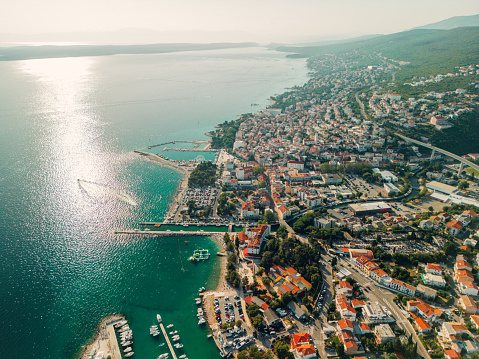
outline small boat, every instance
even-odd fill
[[[153,332],[151,333],[153,337],[154,336],[155,337],[159,335],[161,333],[158,331]]]
[[[196,297],[195,302],[197,305],[201,305],[202,299],[201,298],[197,298]]]
[[[207,335],[207,337],[208,339],[214,337],[212,336],[214,335],[211,334]]]
[[[170,328],[174,326],[173,324],[170,324],[166,327],[169,328]]]
[[[125,347],[130,345],[134,342],[132,341],[128,341],[123,343],[122,341],[121,345]]]
[[[183,348],[183,344],[181,343],[177,343],[173,345],[178,349],[181,348]]]
[[[178,333],[178,331],[177,330],[169,332],[170,335],[174,335]]]
[[[201,287],[200,289],[199,287],[199,293],[201,293],[205,291],[206,290],[205,287]]]
[[[178,335],[174,336],[172,338],[173,341],[179,341],[180,340],[180,336]]]
[[[201,325],[207,322],[205,320],[202,316],[198,322],[198,325]]]
[[[133,349],[130,347],[128,347],[124,349],[125,354],[126,353],[131,351]]]
[[[160,357],[159,355],[157,359],[164,359],[168,358],[169,353],[168,355],[168,353],[163,353],[165,354],[161,354]]]
[[[181,359],[182,359],[186,358],[186,354],[184,354],[178,357]]]
[[[159,314],[157,314],[157,317],[158,323],[161,323],[162,321],[161,315]]]
[[[126,354],[125,353],[125,357],[130,357],[135,353],[132,351]]]
[[[125,320],[123,320],[119,322],[114,325],[115,328],[119,328],[125,325],[126,323],[127,325],[127,321]]]

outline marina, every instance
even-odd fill
[[[169,337],[168,336],[163,324],[161,321],[161,317],[158,313],[157,317],[159,317],[159,326],[162,332],[167,344],[170,351],[173,359],[177,359],[177,357],[172,345]]]

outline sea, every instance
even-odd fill
[[[137,228],[142,221],[163,221],[182,176],[174,170],[149,161],[132,151],[172,140],[207,140],[206,132],[213,130],[215,125],[236,119],[240,114],[259,111],[268,105],[270,97],[309,80],[305,60],[286,58],[285,54],[258,47],[251,48],[160,54],[42,59],[0,62],[0,359],[40,359],[77,358],[85,346],[91,341],[102,318],[113,313],[125,314],[133,331],[135,358],[154,359],[167,350],[163,340],[149,336],[149,326],[154,324],[158,313],[180,333],[185,353],[190,359],[219,358],[219,351],[211,340],[207,339],[208,330],[197,326],[195,298],[199,287],[216,288],[220,273],[219,260],[214,254],[209,260],[195,264],[187,260],[195,249],[205,248],[215,254],[220,246],[209,238],[185,237],[151,238],[113,235],[113,230]],[[181,152],[169,151],[163,154],[176,159],[215,158],[213,153]],[[162,146],[149,150],[155,153],[162,153]]]

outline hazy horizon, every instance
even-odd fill
[[[479,14],[479,2],[475,0],[458,0],[454,2],[443,0],[431,1],[427,0],[394,2],[385,0],[341,0],[337,1],[305,0],[294,2],[284,0],[256,2],[246,0],[241,2],[210,0],[205,0],[200,3],[190,0],[181,0],[174,2],[143,0],[116,2],[104,0],[100,3],[96,0],[86,0],[79,2],[48,0],[37,2],[30,0],[3,3],[0,18],[0,41],[29,41],[33,39],[44,41],[90,41],[87,36],[102,33],[102,38],[90,40],[108,43],[108,35],[112,35],[112,42],[144,43],[153,41],[166,42],[195,42],[208,41],[303,42],[321,39],[340,39],[372,34],[387,34],[406,30],[443,20],[455,16],[465,16]],[[118,34],[124,37],[118,40]]]

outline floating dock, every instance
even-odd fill
[[[172,345],[164,327],[162,323],[159,323],[159,325],[164,336],[170,351],[173,359],[177,359],[177,357]]]

